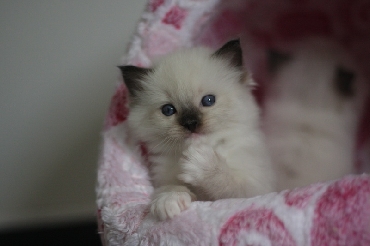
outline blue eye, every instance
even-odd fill
[[[161,111],[162,109],[162,113],[166,116],[170,116],[176,113],[176,110],[174,106],[170,104],[165,104],[164,106],[163,104]]]
[[[207,95],[203,97],[201,101],[202,105],[206,107],[212,106],[215,102],[215,96],[213,95]]]

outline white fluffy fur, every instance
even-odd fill
[[[141,81],[144,88],[138,96],[138,100],[130,105],[129,128],[139,140],[146,143],[150,152],[149,161],[151,165],[151,175],[155,190],[151,206],[151,212],[162,220],[173,217],[190,206],[191,201],[198,200],[212,200],[224,198],[250,197],[270,192],[274,190],[274,175],[259,127],[259,111],[250,92],[252,82],[251,78],[245,78],[244,84],[240,80],[242,72],[230,65],[227,59],[211,57],[212,52],[205,48],[195,48],[174,53],[160,60],[154,67],[154,71]],[[203,115],[203,125],[198,134],[192,134],[179,124],[175,115],[165,117],[161,112],[161,106],[168,103],[172,103],[180,115],[182,107],[192,105],[200,110]],[[202,107],[201,102],[202,97],[209,94],[216,95],[216,103],[210,107]]]
[[[355,94],[353,98],[344,98],[334,90],[334,77],[336,68],[340,65],[355,72],[358,71],[342,48],[325,40],[311,40],[297,45],[291,52],[291,60],[282,66],[273,79],[268,90],[264,116],[267,141],[273,161],[279,171],[278,176],[279,190],[290,189],[321,181],[325,181],[339,178],[354,171],[353,167],[356,129],[358,119],[362,109],[363,101],[366,92],[361,74],[357,72],[354,82]]]

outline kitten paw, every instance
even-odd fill
[[[157,194],[151,203],[150,211],[153,215],[157,217],[161,220],[165,220],[169,218],[173,218],[174,216],[179,214],[183,211],[189,208],[191,201],[195,199],[195,195],[191,196],[191,194],[187,192],[179,192],[172,191],[168,192],[164,192]]]
[[[181,169],[181,174],[178,175],[178,179],[188,184],[195,186],[199,186],[201,182],[203,182],[205,178],[212,174],[213,171],[215,171],[217,162],[217,156],[213,149],[201,138],[197,138],[195,139],[191,139],[191,143],[188,143],[188,148],[183,152],[183,156],[180,160],[179,164]]]

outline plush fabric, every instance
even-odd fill
[[[148,206],[153,188],[150,182],[145,161],[146,150],[143,146],[138,150],[143,157],[129,151],[126,144],[129,135],[126,131],[125,122],[128,114],[126,89],[121,80],[113,96],[104,127],[101,154],[98,168],[97,199],[99,230],[104,245],[305,245],[370,245],[370,176],[363,174],[347,176],[340,180],[317,184],[291,191],[285,191],[248,199],[228,199],[211,202],[193,202],[190,208],[171,220],[159,222],[148,213]],[[250,42],[242,44],[250,67],[259,85],[256,95],[259,102],[263,102],[263,85],[266,79],[263,51],[267,46],[289,45],[290,42],[309,35],[318,35],[336,39],[344,45],[362,65],[364,73],[370,77],[370,0],[282,0],[231,0],[227,1],[211,0],[151,0],[141,18],[127,54],[121,63],[149,67],[154,59],[179,48],[205,45],[216,48],[229,39],[241,36]],[[356,167],[359,173],[369,169],[370,151],[370,102],[359,126]]]

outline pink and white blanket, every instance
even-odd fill
[[[352,175],[336,181],[313,185],[291,191],[285,191],[248,199],[228,199],[211,202],[193,202],[190,208],[171,220],[159,222],[148,213],[148,205],[153,188],[149,180],[147,168],[135,155],[128,150],[126,143],[125,126],[128,113],[126,87],[120,82],[112,99],[103,134],[102,150],[98,170],[97,197],[99,231],[104,245],[302,245],[370,245],[370,177],[366,175]],[[268,46],[285,44],[307,35],[318,35],[335,39],[345,45],[362,65],[364,73],[370,76],[370,0],[364,0],[230,0],[151,0],[142,16],[123,63],[139,66],[150,66],[152,59],[182,47],[189,47],[201,44],[216,48],[229,39],[244,35],[254,42],[244,45],[251,68],[258,83],[262,85],[266,79],[264,72],[264,58],[261,51]],[[360,172],[368,170],[370,157],[370,105],[359,126],[356,168]],[[259,101],[263,99],[261,90],[257,94]],[[145,147],[140,150],[145,157]]]

